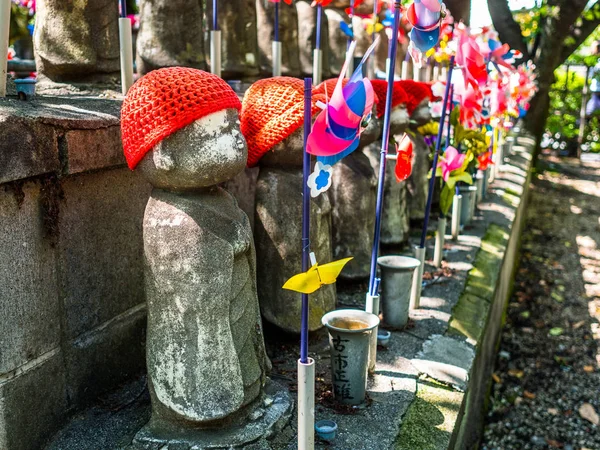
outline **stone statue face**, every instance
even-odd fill
[[[404,131],[409,127],[410,118],[407,111],[405,107],[397,107],[392,110],[390,120],[390,135],[393,136],[404,133]]]
[[[246,142],[240,130],[240,124],[237,110],[229,109],[216,112],[197,120],[191,124],[167,137],[148,152],[139,164],[137,170],[141,171],[145,178],[155,187],[171,191],[188,191],[216,185],[232,178],[244,169],[247,159],[247,147]]]
[[[364,147],[374,142],[381,137],[382,125],[382,119],[378,119],[376,116],[376,108],[374,104],[371,118],[367,126],[360,136],[360,146]]]

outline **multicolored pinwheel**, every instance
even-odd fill
[[[439,40],[440,36],[440,26],[441,20],[444,14],[442,0],[416,0],[411,4],[406,13],[408,21],[413,27],[409,34],[411,42],[408,50],[415,63],[420,66],[422,59],[422,54],[435,47]]]

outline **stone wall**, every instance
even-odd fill
[[[144,338],[145,310],[143,289],[141,223],[150,186],[125,167],[121,149],[118,114],[121,102],[104,100],[48,99],[31,104],[7,99],[0,107],[0,251],[0,414],[0,449],[38,449],[65,420],[70,412],[80,408],[144,370]]]

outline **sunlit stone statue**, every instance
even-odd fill
[[[289,403],[287,396],[278,391],[276,401],[262,402],[267,370],[270,364],[265,352],[255,282],[256,263],[252,235],[248,219],[231,195],[216,185],[233,177],[245,167],[247,156],[246,143],[239,129],[238,111],[241,105],[234,91],[220,78],[196,69],[175,67],[151,72],[133,85],[124,102],[122,112],[122,135],[125,154],[130,168],[140,172],[153,186],[143,221],[145,283],[148,311],[147,354],[148,380],[152,403],[152,419],[136,436],[137,441],[184,442],[201,447],[219,444],[236,447],[260,436],[286,413]]]

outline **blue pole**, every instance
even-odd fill
[[[390,66],[387,79],[388,84],[387,88],[383,129],[382,145],[380,155],[380,165],[376,209],[376,215],[374,236],[371,259],[369,290],[370,295],[376,295],[375,288],[375,284],[381,227],[381,220],[383,205],[384,184],[386,167],[386,158],[389,143],[393,88],[395,67],[398,41],[397,36],[400,20],[400,10],[401,2],[396,0],[394,4],[394,31],[389,48],[388,56],[390,59]]]
[[[321,49],[321,30],[322,12],[322,8],[321,4],[318,4],[317,6],[316,33],[316,43],[315,48],[317,49]]]
[[[128,15],[127,14],[126,0],[120,0],[120,10],[121,8],[120,15],[123,19],[124,18]]]
[[[274,41],[279,42],[279,8],[280,2],[276,2],[274,6],[275,10],[274,11],[275,18],[274,16]]]
[[[217,0],[213,0],[212,5],[213,3],[213,31],[217,31],[219,29],[218,26],[218,9]]]
[[[303,194],[302,201],[303,212],[302,217],[302,271],[305,272],[309,269],[309,254],[310,238],[309,234],[310,220],[310,195],[309,188],[307,183],[311,167],[311,162],[310,155],[307,151],[307,144],[312,125],[311,114],[312,106],[311,102],[312,98],[312,78],[304,78],[304,142],[303,165],[303,183],[302,190]],[[302,294],[301,329],[300,362],[304,364],[308,364],[308,315],[309,311],[308,294]]]
[[[452,56],[450,60],[446,87],[443,102],[443,108],[439,126],[436,147],[434,154],[432,169],[432,175],[430,179],[427,201],[424,221],[420,243],[420,248],[425,248],[425,242],[427,231],[435,183],[436,178],[435,174],[437,169],[439,155],[448,105],[449,95],[454,65],[454,56]]]

